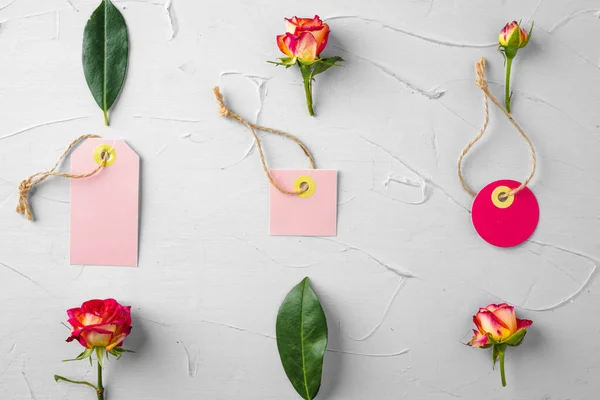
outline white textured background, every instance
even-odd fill
[[[137,352],[107,366],[108,399],[297,399],[280,365],[274,338],[275,315],[285,294],[304,276],[309,276],[325,307],[331,337],[320,400],[426,399],[586,400],[596,398],[600,387],[600,289],[595,272],[600,254],[600,94],[600,1],[517,0],[247,1],[174,0],[169,11],[160,0],[118,1],[129,27],[131,49],[128,79],[107,128],[87,88],[80,63],[83,27],[98,1],[0,0],[0,396],[1,400],[93,399],[89,388],[53,383],[52,374],[95,380],[94,371],[84,362],[60,363],[80,352],[78,344],[66,344],[65,310],[93,297],[113,297],[133,307],[134,329],[125,346]],[[490,88],[503,99],[503,62],[496,45],[497,32],[511,19],[537,22],[531,43],[519,53],[515,66],[513,112],[534,141],[539,155],[539,170],[531,187],[540,202],[541,221],[532,239],[521,247],[505,250],[489,246],[476,235],[470,221],[471,198],[458,186],[455,161],[462,147],[476,134],[482,120],[482,93],[474,84],[473,63],[481,56],[488,58]],[[126,140],[142,157],[140,268],[82,267],[69,265],[69,181],[49,178],[35,193],[32,202],[38,221],[30,223],[14,211],[18,181],[50,166],[71,139],[87,132]],[[337,238],[268,237],[268,186],[255,152],[245,156],[252,142],[246,129],[218,115],[211,87],[220,84],[231,106],[249,119],[295,133],[310,146],[319,167],[340,170],[338,232]],[[299,73],[265,63],[279,56],[274,36],[284,31],[283,16],[317,14],[329,21],[333,32],[325,55],[343,55],[347,64],[319,76],[315,89],[317,118],[307,116]],[[535,321],[522,347],[507,354],[508,388],[502,390],[498,371],[492,371],[490,353],[464,346],[476,308],[499,300],[517,304],[519,316]],[[524,179],[529,167],[529,152],[522,139],[497,110],[492,111],[488,136],[466,161],[467,180],[477,189],[498,178]],[[264,138],[271,167],[305,168],[300,150],[280,138]]]

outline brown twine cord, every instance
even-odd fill
[[[296,137],[288,133],[279,130],[261,126],[249,122],[229,109],[225,104],[222,95],[218,86],[215,86],[213,91],[218,102],[220,115],[224,117],[229,117],[239,122],[247,127],[251,132],[256,142],[260,157],[263,169],[268,180],[280,193],[299,195],[310,189],[307,186],[297,191],[288,191],[277,184],[270,173],[265,157],[260,140],[256,132],[256,130],[277,134],[293,140],[303,151],[306,156],[309,160],[312,169],[315,169],[315,162],[308,148]]]
[[[55,164],[50,170],[33,174],[21,182],[18,188],[19,192],[19,197],[16,209],[17,212],[24,215],[28,220],[33,221],[33,217],[28,200],[28,195],[33,186],[40,183],[50,176],[56,176],[77,179],[86,178],[92,176],[101,170],[105,165],[108,158],[108,152],[102,155],[103,162],[94,170],[88,173],[75,175],[55,171],[56,169],[65,157],[78,143],[85,139],[92,138],[99,138],[99,136],[91,134],[83,135],[74,140],[63,152]]]
[[[468,186],[463,177],[461,168],[463,159],[475,143],[479,141],[485,132],[489,121],[488,98],[502,111],[525,140],[531,152],[532,164],[530,172],[528,176],[522,184],[516,188],[505,194],[501,195],[502,199],[512,196],[518,193],[526,187],[534,176],[536,169],[536,153],[533,144],[529,138],[511,115],[490,92],[485,77],[486,60],[482,57],[475,65],[477,77],[476,82],[477,86],[484,92],[484,120],[482,128],[474,139],[469,142],[462,152],[458,160],[458,176],[461,184],[465,191],[471,195],[476,197],[476,193]]]

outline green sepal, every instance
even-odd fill
[[[96,354],[98,362],[98,363],[102,369],[103,366],[103,360],[105,351],[106,351],[104,347],[95,347]]]
[[[63,360],[63,362],[78,361],[83,360],[86,358],[90,358],[90,363],[91,361],[91,355],[93,354],[94,348],[86,348],[86,350],[78,355],[77,357],[73,359],[69,359]]]
[[[522,342],[527,332],[527,328],[523,328],[519,330],[506,340],[505,339],[504,343],[510,346],[519,346]]]
[[[330,68],[334,66],[342,66],[336,63],[340,62],[344,62],[343,58],[336,56],[323,59],[318,59],[311,61],[297,61],[300,68],[304,81],[309,83],[315,80],[314,77],[319,74],[324,72]]]
[[[520,24],[514,32],[513,30],[513,33],[509,39],[505,47],[508,48],[518,49],[520,46],[519,47],[520,37]]]
[[[490,344],[491,345],[497,345],[501,344],[501,342],[494,339],[491,334],[487,333],[488,341]]]
[[[124,353],[136,353],[133,351],[129,350],[118,347],[116,347],[109,351],[108,352],[108,353],[116,357],[118,361],[121,358]]]
[[[342,62],[346,61],[341,57],[337,56],[333,56],[335,57],[331,57],[318,60],[318,61],[315,66],[312,73],[312,77],[313,77],[325,71],[334,66],[342,66],[337,62]]]
[[[528,37],[526,42],[525,43],[522,47],[526,46],[531,38],[532,33],[534,26],[534,21],[532,21],[530,29],[528,33]]]
[[[311,66],[320,62],[322,60],[317,58],[318,59],[310,60],[300,60],[299,58],[298,62],[303,65],[310,66]]]
[[[315,76],[319,74],[324,72],[330,68],[334,66],[342,66],[336,63],[340,62],[344,62],[343,58],[337,56],[322,59],[318,59],[311,61],[298,61],[298,64],[302,73],[303,79],[306,81],[313,81]]]
[[[499,46],[500,51],[503,55],[505,59],[505,63],[507,59],[511,59],[511,60],[515,58],[519,49],[518,47],[503,46]]]
[[[283,57],[278,59],[281,61],[267,61],[267,62],[275,65],[279,65],[284,66],[288,68],[296,64],[298,60],[297,59],[296,57]]]

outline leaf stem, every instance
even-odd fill
[[[510,92],[510,83],[511,71],[513,59],[514,58],[508,55],[507,56],[506,71],[505,92],[505,104],[507,112],[509,113],[511,112],[510,103],[511,99]]]
[[[104,116],[105,125],[108,126],[109,126],[109,121],[108,114],[107,110],[103,110]]]
[[[104,392],[103,381],[102,370],[102,366],[100,362],[98,362],[98,386],[96,390],[97,392],[98,400],[104,400]]]
[[[506,387],[505,366],[505,351],[506,347],[499,346],[500,369],[502,385],[504,387]]]

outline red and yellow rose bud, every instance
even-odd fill
[[[491,304],[484,308],[481,308],[477,314],[473,317],[473,321],[477,329],[473,330],[474,335],[468,344],[473,347],[478,348],[493,348],[493,359],[494,365],[499,357],[500,362],[502,385],[506,387],[506,382],[504,370],[504,356],[507,346],[518,346],[522,343],[528,328],[532,325],[533,321],[522,319],[518,319],[513,306],[504,303],[502,304]]]
[[[506,110],[510,113],[511,107],[510,81],[512,62],[517,54],[518,50],[526,46],[530,40],[533,27],[533,22],[529,31],[529,32],[523,29],[518,22],[514,21],[505,25],[499,35],[499,47],[505,58],[506,62],[506,68],[505,103]]]
[[[529,34],[527,31],[520,27],[519,23],[515,21],[506,24],[499,34],[499,44],[501,47],[519,49],[524,47],[528,44],[529,38]]]

